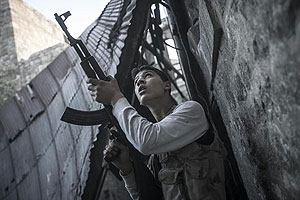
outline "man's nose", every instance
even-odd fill
[[[143,78],[139,78],[141,79],[138,79],[137,84],[138,87],[140,84],[145,84],[145,80]]]

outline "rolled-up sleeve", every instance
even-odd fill
[[[204,111],[202,107],[198,102],[192,101],[188,101],[176,107],[173,112],[157,123],[152,123],[137,113],[137,112],[128,102],[125,98],[121,98],[114,106],[113,111],[114,116],[116,117],[122,129],[125,133],[127,138],[133,145],[137,149],[142,153],[147,155],[150,154],[156,154],[168,152],[176,150],[200,138],[209,128],[208,122]]]

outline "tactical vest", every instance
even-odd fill
[[[162,168],[158,173],[158,178],[162,185],[165,200],[226,200],[224,170],[224,159],[226,155],[226,151],[218,136],[214,132],[214,141],[209,145],[204,145],[197,142],[194,142],[178,150],[166,153],[159,154],[158,158]]]

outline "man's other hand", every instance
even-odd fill
[[[112,159],[111,163],[121,170],[121,174],[124,175],[126,175],[130,173],[132,169],[132,163],[130,159],[130,157],[129,148],[126,146],[120,143],[115,140],[109,140],[109,144],[108,144],[103,152],[104,156],[105,157],[111,159]]]

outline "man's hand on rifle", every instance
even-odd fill
[[[103,153],[105,158],[114,159],[110,162],[114,165],[119,169],[121,170],[121,174],[124,175],[125,175],[129,174],[132,170],[132,163],[130,159],[130,157],[129,148],[126,146],[120,143],[115,140],[109,140],[109,144],[106,147]]]
[[[96,79],[89,79],[88,82],[90,85],[88,86],[88,90],[91,91],[91,95],[93,96],[97,96],[95,100],[100,103],[102,103],[106,105],[114,105],[118,100],[124,96],[121,92],[119,88],[119,86],[116,79],[111,76],[108,76],[109,81],[105,81]]]

